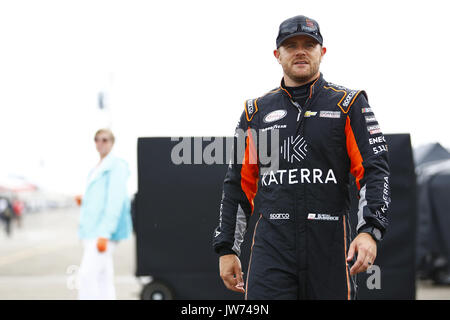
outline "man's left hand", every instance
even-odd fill
[[[350,274],[353,275],[361,272],[365,272],[374,262],[377,254],[377,245],[375,241],[370,234],[362,232],[354,239],[350,245],[349,251],[348,253],[347,262],[351,261],[356,253],[358,253],[357,260],[354,264],[350,270]]]

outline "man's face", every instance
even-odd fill
[[[309,36],[301,35],[287,39],[282,44],[278,49],[273,52],[275,56],[282,67],[284,72],[286,85],[291,86],[296,86],[308,83],[319,75],[319,68],[322,58],[326,52],[326,48],[322,47],[318,42]]]
[[[111,136],[108,133],[102,132],[95,137],[95,142],[97,151],[99,152],[101,156],[105,156],[111,151],[113,144]]]

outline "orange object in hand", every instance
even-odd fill
[[[106,238],[98,238],[97,243],[97,248],[99,252],[105,252],[107,248],[108,239]]]
[[[80,195],[78,195],[74,197],[75,200],[78,206],[81,206],[82,200],[82,196]]]

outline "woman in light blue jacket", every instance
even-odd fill
[[[79,237],[83,240],[84,253],[78,274],[79,284],[78,299],[115,299],[113,258],[112,254],[118,241],[129,237],[132,229],[130,210],[130,202],[127,192],[127,181],[130,174],[127,162],[111,154],[111,150],[114,144],[114,135],[109,129],[99,129],[95,135],[96,148],[100,155],[100,162],[89,172],[87,187],[82,199],[79,229]]]

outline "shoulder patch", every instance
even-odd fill
[[[250,99],[246,101],[245,105],[245,109],[247,120],[248,121],[250,122],[255,114],[258,112],[257,101],[258,99]]]
[[[351,106],[354,102],[359,94],[365,91],[359,90],[354,90],[346,88],[342,86],[331,83],[328,83],[328,87],[326,84],[324,87],[325,89],[329,89],[334,91],[340,93],[342,96],[337,104],[337,106],[341,109],[344,114],[347,114]]]

